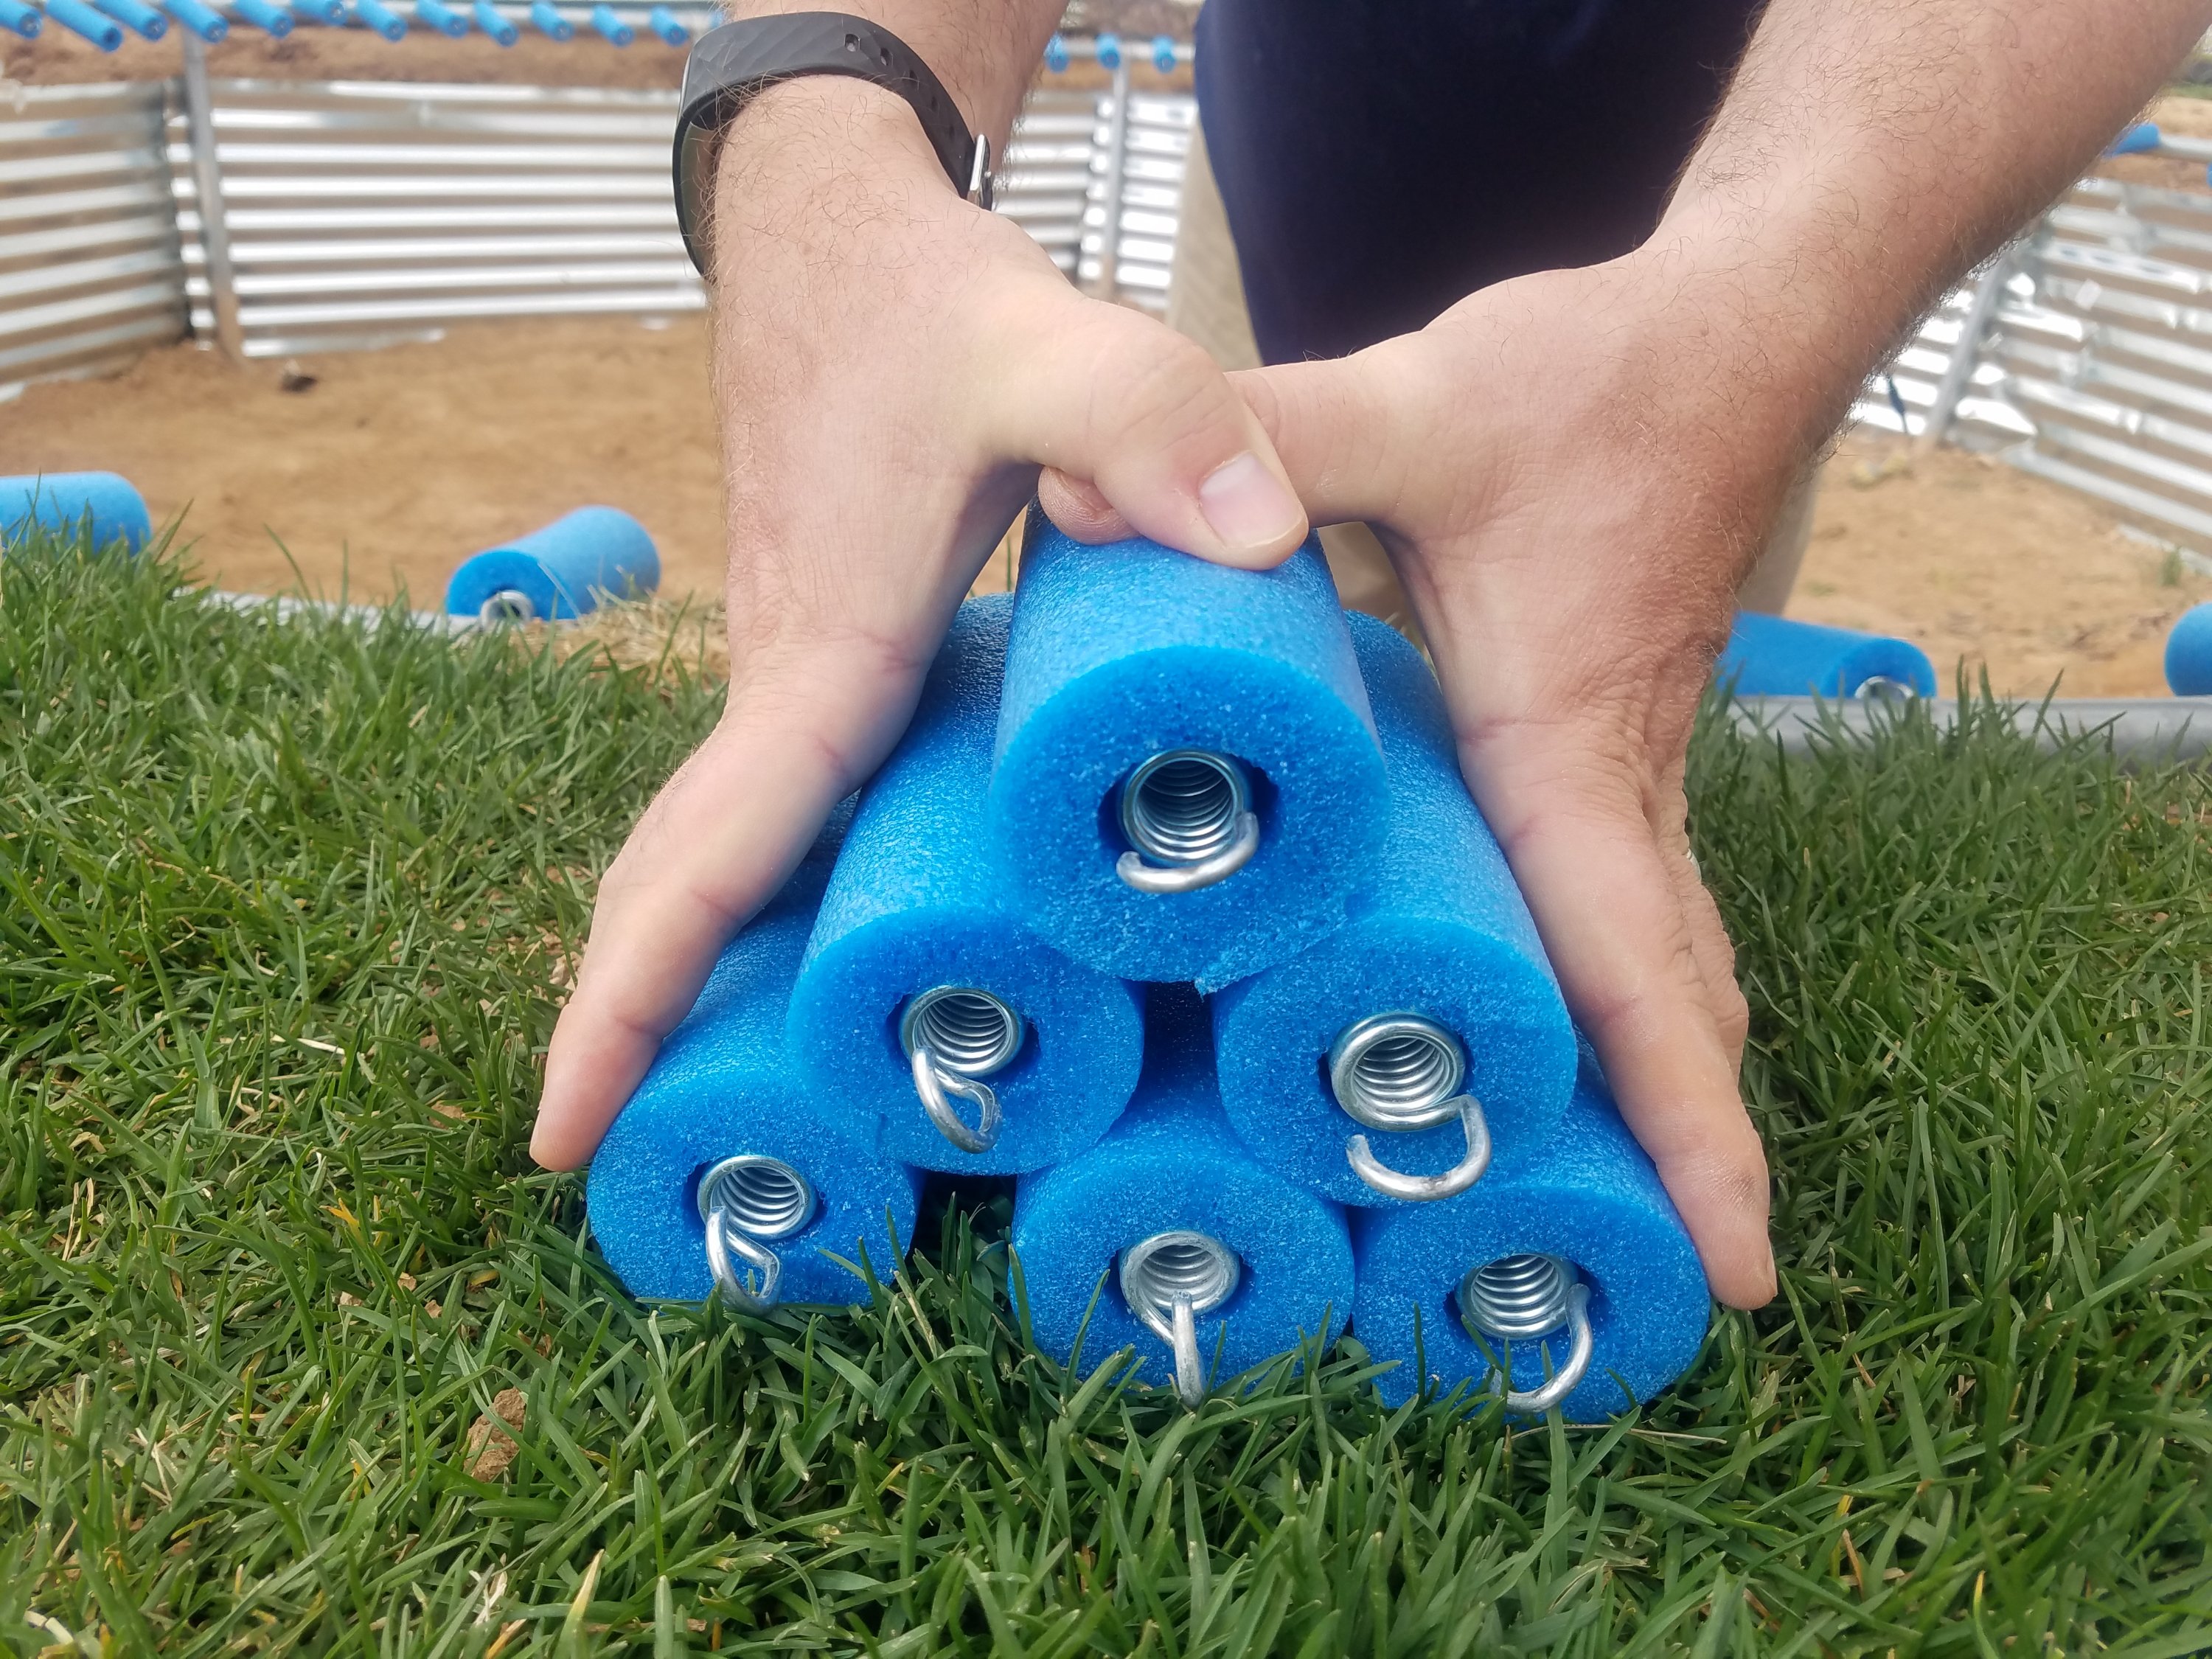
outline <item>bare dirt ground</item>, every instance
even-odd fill
[[[661,549],[665,594],[717,597],[721,562],[720,491],[703,320],[690,316],[657,330],[608,319],[477,325],[435,343],[305,360],[313,386],[286,392],[275,364],[240,370],[189,346],[157,351],[110,380],[38,385],[0,409],[0,451],[9,471],[112,468],[137,481],[158,518],[179,514],[202,573],[226,588],[283,592],[303,579],[313,592],[380,599],[404,587],[418,604],[435,605],[460,557],[590,501],[619,506],[643,520]],[[1810,549],[1790,612],[1814,620],[1899,633],[1921,642],[1948,677],[1961,659],[2006,694],[2039,696],[2060,676],[2069,695],[2160,695],[2162,640],[2173,618],[2212,587],[2158,549],[2126,537],[2099,505],[1993,461],[1950,450],[1916,458],[1887,440],[1850,441],[1826,465]],[[996,563],[978,586],[1003,585]]]

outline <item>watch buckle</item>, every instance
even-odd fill
[[[995,197],[995,180],[990,167],[990,148],[988,136],[978,135],[974,143],[969,176],[965,199],[986,211],[993,210]]]

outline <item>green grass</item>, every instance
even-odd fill
[[[2212,963],[2212,791],[2196,776],[2122,777],[2090,749],[2039,757],[1990,721],[1954,741],[1910,722],[1875,746],[1790,764],[1709,732],[1694,758],[1698,852],[1735,928],[1755,1023],[1747,1084],[1776,1156],[1784,1297],[1759,1316],[1723,1316],[1682,1387],[1629,1422],[1573,1430],[1378,1406],[1354,1342],[1188,1416],[1105,1367],[1071,1376],[1025,1349],[1005,1285],[1003,1198],[946,1208],[921,1256],[860,1312],[748,1318],[627,1302],[581,1233],[579,1184],[532,1172],[523,1150],[563,950],[585,927],[592,878],[643,799],[715,714],[716,690],[679,675],[317,621],[281,625],[174,594],[175,567],[31,548],[0,568],[0,1645],[18,1653],[1023,1652],[1042,1654],[2182,1653],[2212,1644],[2211,1192],[2205,965]],[[527,1400],[518,1455],[502,1479],[473,1479],[468,1435],[505,1389]]]

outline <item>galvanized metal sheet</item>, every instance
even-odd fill
[[[184,276],[162,148],[166,86],[161,82],[13,87],[0,131],[0,393],[33,380],[99,370],[151,343],[179,337],[185,327]]]

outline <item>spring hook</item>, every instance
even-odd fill
[[[1454,1034],[1435,1021],[1407,1012],[1371,1015],[1344,1028],[1330,1048],[1328,1058],[1331,1091],[1346,1114],[1371,1128],[1389,1133],[1420,1131],[1458,1118],[1466,1139],[1466,1154],[1451,1170],[1436,1176],[1414,1176],[1393,1170],[1375,1156],[1365,1133],[1346,1139],[1346,1162],[1364,1185],[1386,1196],[1413,1203],[1452,1197],[1473,1186],[1486,1172],[1492,1157],[1492,1141],[1480,1102],[1459,1091],[1468,1067],[1464,1049]]]
[[[1498,1370],[1508,1411],[1540,1416],[1567,1399],[1586,1376],[1594,1353],[1594,1336],[1588,1316],[1589,1289],[1569,1261],[1549,1254],[1525,1253],[1505,1256],[1469,1271],[1456,1293],[1462,1322],[1472,1334],[1507,1345]],[[1541,1387],[1517,1392],[1511,1388],[1511,1342],[1547,1338],[1565,1325],[1570,1336],[1567,1359]],[[1544,1342],[1542,1352],[1549,1364],[1549,1342]]]
[[[1206,1376],[1195,1327],[1198,1316],[1225,1304],[1234,1294],[1241,1279],[1241,1263],[1233,1250],[1207,1234],[1176,1229],[1150,1236],[1122,1252],[1119,1278],[1123,1300],[1145,1326],[1170,1345],[1175,1358],[1175,1389],[1187,1407],[1195,1410],[1206,1395]]]
[[[706,1228],[706,1250],[715,1287],[731,1306],[750,1312],[763,1312],[775,1303],[782,1274],[781,1258],[765,1245],[802,1231],[815,1216],[818,1202],[810,1182],[797,1169],[778,1159],[760,1155],[742,1155],[724,1158],[708,1170],[699,1182],[697,1205]],[[750,1284],[731,1259],[734,1255],[753,1275]]]
[[[527,623],[537,619],[537,608],[528,594],[518,589],[499,590],[487,597],[479,609],[478,623],[488,626]]]
[[[1003,1069],[1021,1049],[1026,1029],[1019,1015],[999,996],[974,988],[940,984],[911,998],[901,1018],[898,1036],[908,1057],[916,1094],[931,1121],[950,1143],[969,1154],[986,1152],[994,1146],[1003,1128],[1003,1115],[995,1091],[980,1079]],[[961,1118],[946,1097],[955,1093],[979,1107],[978,1124],[971,1129]]]
[[[1223,881],[1249,863],[1260,844],[1260,822],[1251,808],[1250,784],[1244,765],[1231,757],[1211,750],[1180,749],[1158,752],[1139,764],[1121,787],[1119,821],[1131,849],[1121,854],[1115,867],[1120,880],[1136,891],[1162,895],[1190,892]]]

